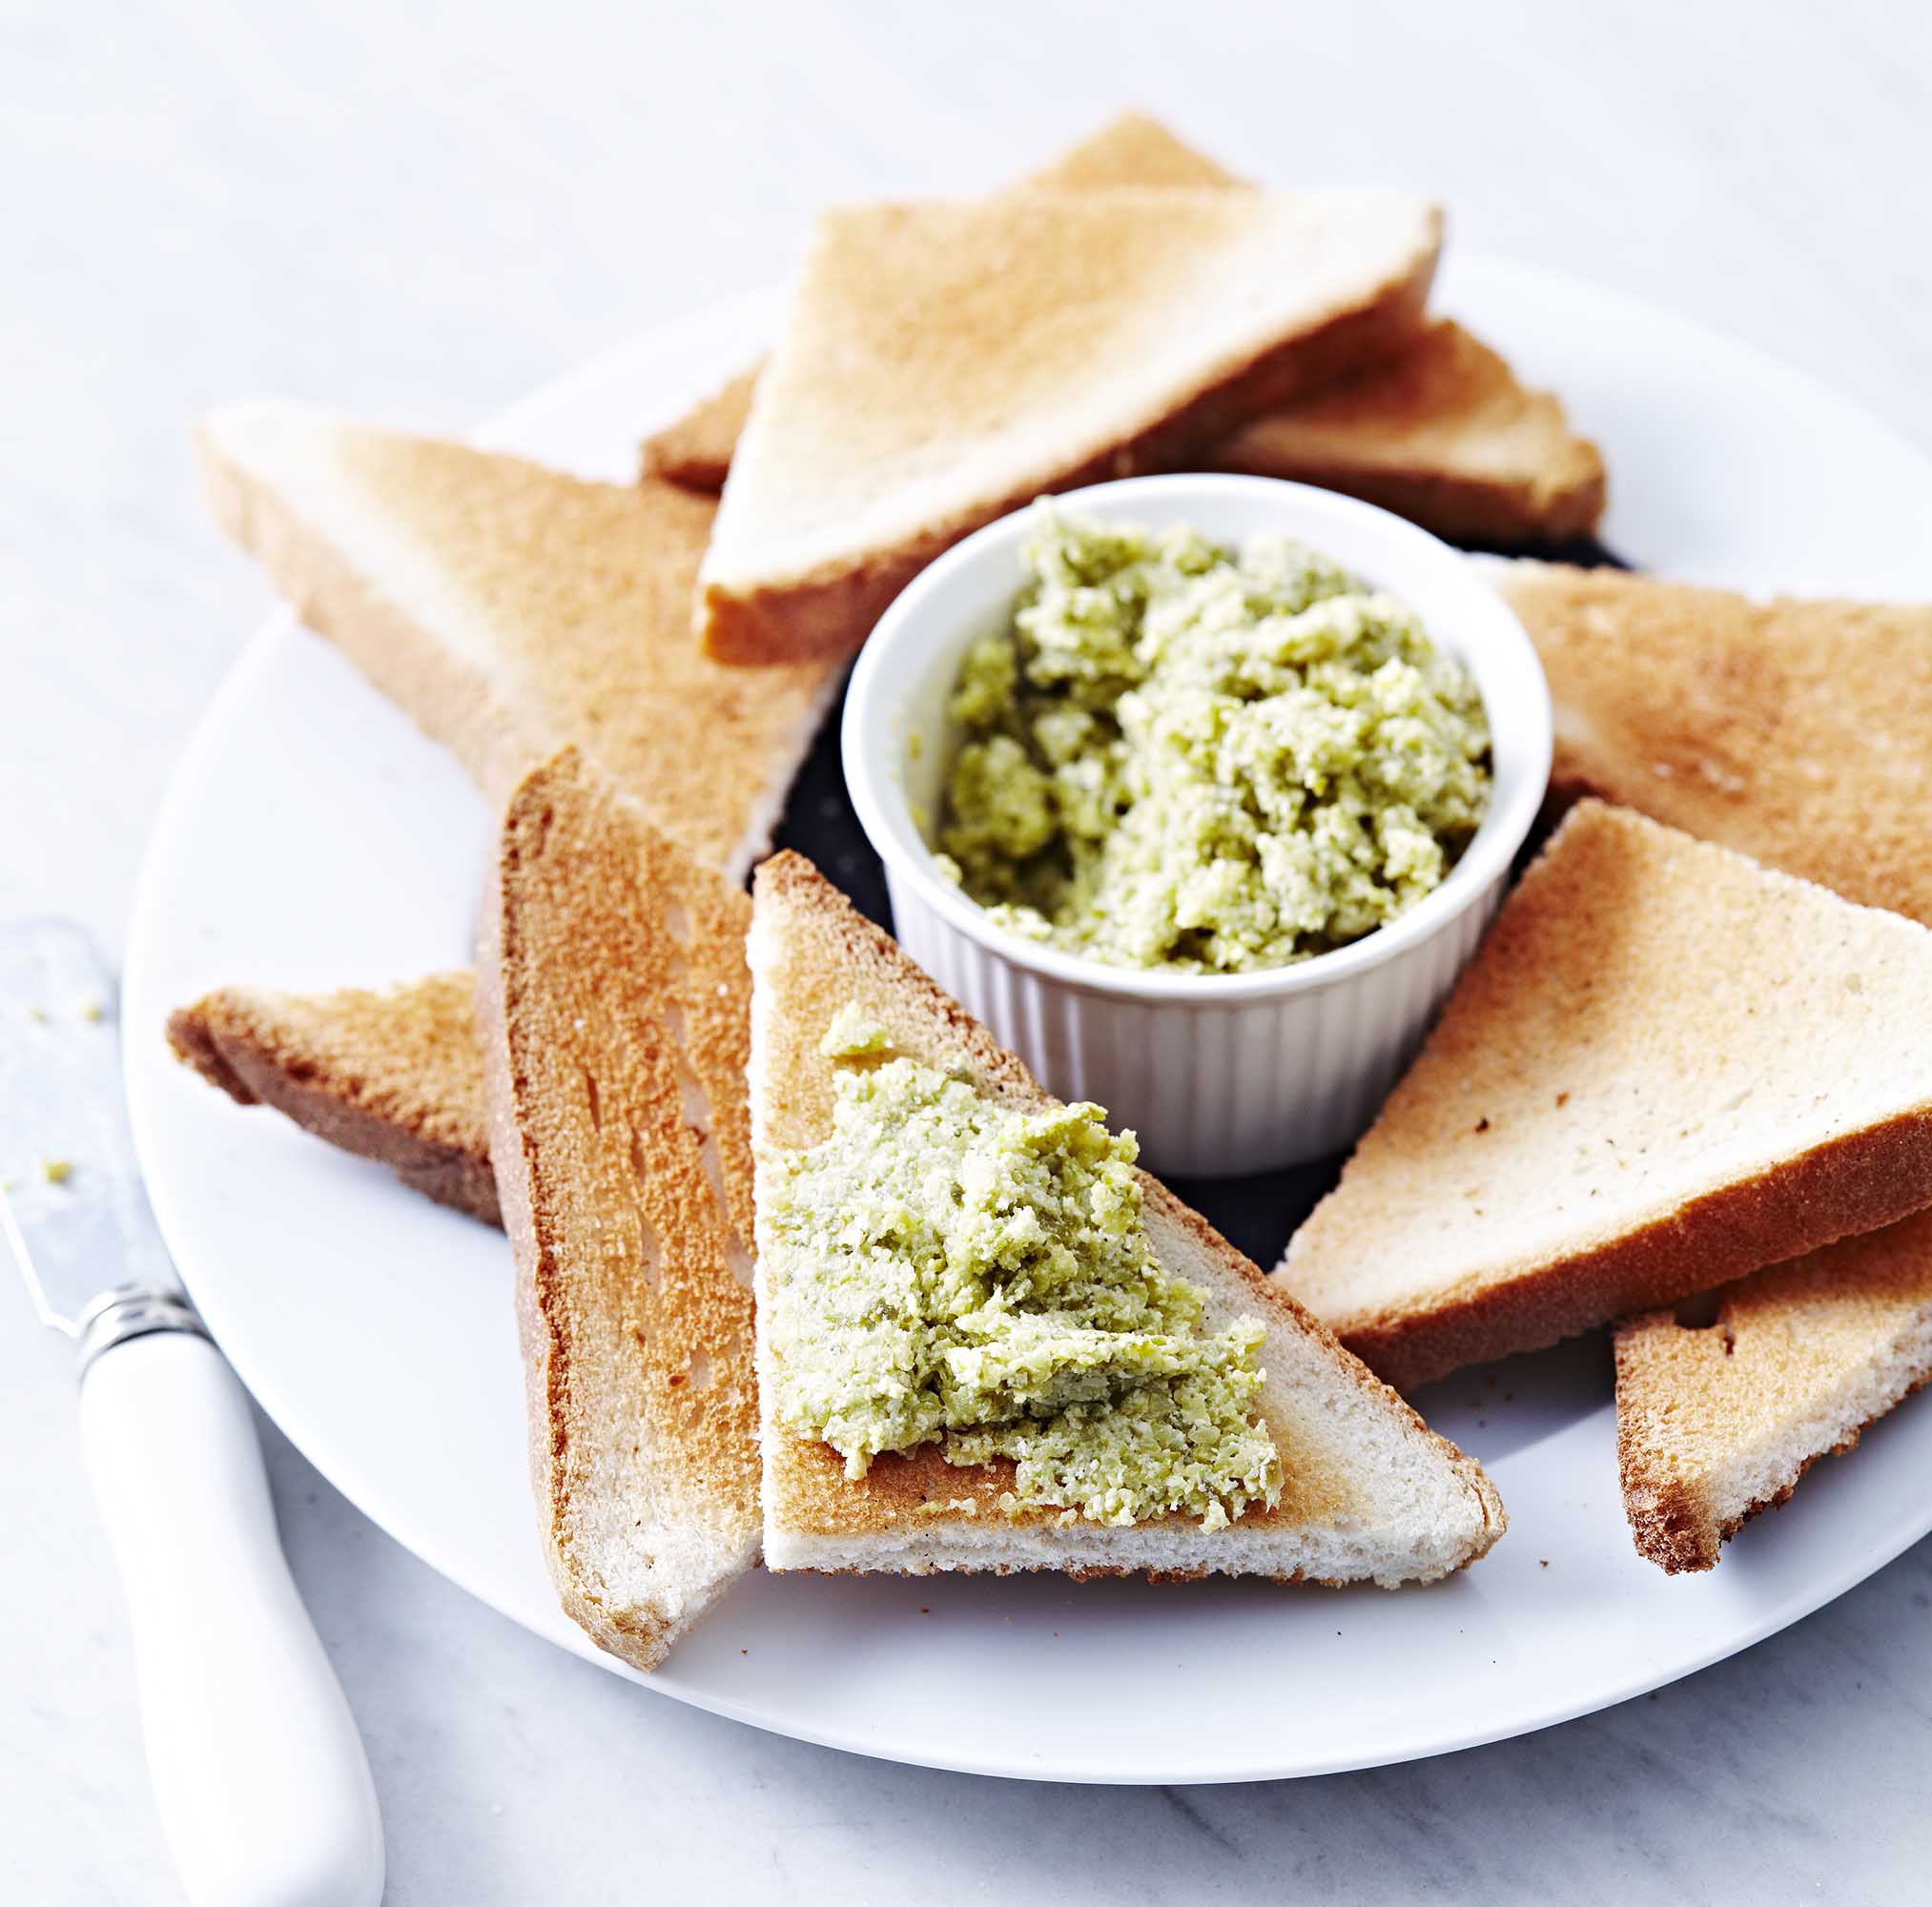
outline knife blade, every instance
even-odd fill
[[[86,933],[70,923],[41,919],[0,927],[0,1226],[43,1322],[78,1339],[108,1300],[143,1293],[186,1307],[137,1169],[121,1091],[116,987],[112,974]],[[191,1312],[178,1328],[199,1328]]]
[[[366,1756],[348,1705],[286,1568],[248,1399],[181,1289],[146,1196],[122,1099],[116,986],[86,933],[68,922],[39,920],[0,925],[0,1238],[19,1264],[39,1317],[77,1340],[82,1451],[126,1593],[150,1772],[161,1823],[195,1907],[376,1907],[384,1869],[380,1821]]]

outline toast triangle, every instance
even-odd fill
[[[987,201],[852,206],[819,218],[784,332],[758,383],[699,577],[698,625],[710,653],[741,663],[848,654],[914,573],[963,535],[1040,494],[1198,455],[1253,416],[1389,352],[1416,332],[1440,244],[1440,213],[1423,199],[1388,191],[1338,189],[1287,194],[1179,188],[1009,192]]]
[[[1609,570],[1515,561],[1490,568],[1539,649],[1556,714],[1552,791],[1561,799],[1593,792],[1872,906],[1884,907],[1932,926],[1932,606],[1824,600],[1769,599]]]
[[[1626,1508],[1638,1552],[1670,1572],[1708,1569],[1717,1562],[1720,1545],[1761,1509],[1782,1503],[1819,1457],[1851,1450],[1863,1429],[1932,1378],[1932,1211],[1846,1241],[1722,1288],[1713,1323],[1686,1326],[1668,1309],[1627,1320],[1614,1334],[1619,1469]]]
[[[1348,1161],[1340,1181],[1295,1235],[1277,1277],[1386,1378],[1406,1390],[1469,1363],[1537,1347],[1899,1220],[1932,1201],[1932,932],[1592,799],[1576,806],[1511,895],[1420,1054]]]
[[[1573,432],[1557,397],[1524,386],[1503,358],[1450,319],[1438,319],[1396,356],[1280,410],[1256,419],[1215,451],[1215,467],[1307,482],[1350,494],[1409,518],[1449,541],[1511,548],[1558,543],[1593,535],[1604,508],[1607,478],[1597,446]]]
[[[1209,1329],[1242,1315],[1264,1322],[1264,1413],[1282,1455],[1286,1483],[1277,1509],[1254,1509],[1213,1533],[1180,1515],[1122,1528],[1077,1522],[1063,1528],[1051,1510],[1008,1517],[997,1507],[1011,1466],[951,1467],[932,1449],[876,1460],[863,1482],[849,1482],[835,1451],[780,1429],[768,1404],[762,1420],[765,1561],[773,1569],[911,1571],[1057,1569],[1072,1572],[1193,1576],[1218,1571],[1334,1582],[1372,1579],[1387,1586],[1439,1577],[1484,1554],[1505,1527],[1501,1502],[1479,1466],[1440,1438],[1285,1294],[1155,1180],[1143,1179],[1147,1231],[1167,1268],[1209,1291]],[[750,1083],[754,1145],[760,1163],[821,1138],[829,1116],[832,1066],[817,1046],[832,1015],[850,1001],[887,1029],[896,1052],[963,1073],[983,1092],[1031,1105],[1047,1100],[1029,1074],[802,858],[788,851],[761,865],[755,879],[750,957],[753,977]],[[760,1257],[760,1315],[770,1311],[771,1265]],[[769,1400],[771,1345],[760,1339],[762,1391]]]
[[[433,738],[450,747],[496,808],[526,769],[565,745],[575,745],[650,809],[663,830],[704,862],[739,878],[765,846],[835,682],[826,666],[809,664],[755,672],[724,668],[700,654],[689,637],[689,598],[714,512],[709,502],[666,482],[632,486],[587,482],[524,460],[361,423],[283,400],[256,400],[217,408],[196,433],[205,485],[216,521],[236,543],[258,556],[278,590]]]
[[[1132,109],[1122,112],[1013,185],[1009,190],[1085,191],[1127,187],[1155,188],[1228,188],[1242,183],[1216,161],[1193,147],[1150,114]]]
[[[1232,176],[1148,115],[1131,110],[1116,117],[1011,189],[1086,190],[1120,186],[1225,187],[1237,183]],[[644,477],[658,476],[680,485],[713,495],[722,490],[750,407],[762,362],[743,372],[642,442],[641,466]]]
[[[736,446],[748,420],[764,359],[759,359],[643,440],[640,450],[641,482],[661,481],[713,498],[725,488]]]
[[[494,1175],[514,1255],[535,1494],[545,1558],[566,1611],[605,1649],[647,1670],[758,1556],[757,1425],[750,1256],[751,1179],[744,1080],[749,1029],[748,898],[659,834],[641,808],[571,752],[531,772],[510,798],[483,921],[479,1001]]]
[[[1611,571],[1516,561],[1491,569],[1536,645],[1552,687],[1557,731],[1552,792],[1561,802],[1593,792],[1871,905],[1932,925],[1932,866],[1922,816],[1932,810],[1932,610],[1917,605],[1746,596],[1736,592]],[[1627,1506],[1639,1550],[1668,1569],[1707,1569],[1740,1522],[1788,1491],[1817,1455],[1849,1446],[1860,1427],[1924,1378],[1922,1308],[1932,1296],[1932,1260],[1922,1220],[1910,1220],[1727,1286],[1717,1324],[1687,1329],[1667,1310],[1634,1320],[1617,1330],[1619,1443]]]
[[[1546,546],[1594,533],[1605,501],[1605,475],[1600,452],[1572,430],[1556,397],[1523,386],[1503,358],[1450,320],[1437,320],[1380,362],[1298,402],[1256,419],[1205,457],[1212,466],[1305,482],[1348,492],[1406,515],[1444,538],[1505,548]],[[1245,183],[1148,116],[1132,111],[1117,117],[1010,190],[1088,190],[1125,187],[1242,188]],[[712,495],[724,487],[762,366],[752,366],[644,441],[643,472]]]
[[[170,1015],[167,1032],[175,1056],[243,1105],[266,1104],[324,1141],[391,1168],[404,1182],[433,1200],[495,1224],[501,1221],[489,1156],[483,1069],[476,1030],[474,975],[456,971],[380,990],[346,989],[313,995],[246,987],[224,987]]]

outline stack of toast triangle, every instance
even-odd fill
[[[1218,1531],[1178,1514],[1124,1528],[1060,1518],[1051,1510],[1000,1511],[1012,1466],[953,1467],[934,1449],[877,1459],[862,1481],[851,1481],[831,1446],[790,1433],[774,1422],[774,1347],[760,1331],[765,1558],[771,1569],[930,1571],[1058,1569],[1078,1574],[1133,1572],[1180,1577],[1221,1571],[1330,1583],[1371,1579],[1387,1586],[1437,1577],[1482,1555],[1503,1529],[1502,1505],[1478,1466],[1447,1444],[1293,1302],[1158,1182],[1143,1179],[1147,1234],[1167,1271],[1207,1290],[1210,1331],[1245,1317],[1264,1323],[1264,1416],[1281,1453],[1285,1485],[1277,1508],[1254,1508]],[[818,1142],[829,1128],[833,1065],[819,1049],[830,1020],[848,1004],[885,1029],[894,1051],[970,1080],[979,1092],[1029,1106],[1049,1102],[1030,1075],[804,859],[785,852],[759,867],[749,955],[753,975],[750,1086],[753,1141],[761,1176],[779,1158]],[[773,1269],[760,1235],[758,1317],[770,1316]]]
[[[1438,320],[1378,363],[1366,365],[1339,385],[1259,417],[1204,459],[1210,466],[1318,483],[1353,494],[1406,514],[1442,537],[1503,547],[1545,546],[1593,533],[1605,501],[1604,466],[1596,447],[1572,431],[1556,398],[1522,386],[1500,356],[1450,320]],[[1236,188],[1243,182],[1145,114],[1124,113],[1015,188],[1079,191],[1119,187]],[[723,489],[762,367],[755,365],[644,441],[644,471],[710,494]]]
[[[1387,355],[1417,331],[1441,240],[1437,208],[1412,195],[1370,189],[1273,194],[1207,187],[1008,192],[988,201],[886,204],[836,209],[818,219],[780,338],[759,379],[699,573],[698,626],[711,654],[734,661],[764,662],[848,654],[913,575],[962,536],[1044,493],[1195,459],[1254,416]]]
[[[576,746],[651,810],[667,831],[704,862],[739,875],[767,846],[787,791],[836,682],[833,670],[815,661],[748,672],[708,660],[689,639],[689,604],[714,505],[667,482],[629,485],[588,482],[519,459],[359,423],[298,403],[262,400],[224,406],[198,432],[203,475],[216,523],[258,559],[290,603],[434,738],[450,747],[495,807],[527,768],[565,745]]]
[[[1417,1058],[1326,1198],[1292,1240],[1278,1276],[1374,1367],[1406,1390],[1472,1362],[1545,1345],[1575,1331],[1664,1304],[1932,1205],[1932,931],[1592,799],[1572,811],[1511,894]]]
[[[1618,572],[1516,562],[1494,572],[1536,644],[1551,684],[1557,728],[1552,792],[1560,802],[1593,792],[1877,907],[1932,925],[1932,860],[1924,820],[1932,804],[1932,611],[1921,605],[1786,599],[1766,600]],[[1744,1279],[1722,1291],[1716,1322],[1684,1324],[1668,1309],[1629,1320],[1616,1333],[1619,1451],[1627,1505],[1640,1551],[1671,1570],[1712,1567],[1721,1543],[1757,1510],[1783,1499],[1818,1457],[1851,1446],[1861,1428],[1932,1376],[1932,1224],[1919,1217]]]

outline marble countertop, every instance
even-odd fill
[[[818,203],[887,191],[971,190],[1014,174],[1125,102],[1147,105],[1246,173],[1425,183],[1452,206],[1454,242],[1537,262],[1682,310],[1798,362],[1932,444],[1932,25],[1875,1],[1833,10],[1639,4],[1279,9],[1072,4],[669,8],[271,8],[198,0],[136,10],[30,0],[0,14],[7,429],[0,431],[0,892],[9,910],[72,912],[117,942],[148,819],[198,711],[268,601],[259,580],[205,527],[190,480],[188,420],[216,399],[268,388],[453,431],[627,332],[773,277]],[[1932,1729],[1932,1546],[1922,1545],[1825,1610],[1742,1656],[1623,1708],[1526,1739],[1407,1767],[1272,1786],[1133,1792],[1014,1785],[877,1764],[777,1739],[649,1696],[517,1630],[404,1553],[263,1426],[291,1563],[366,1733],[385,1815],[395,1903],[780,1898],[1143,1900],[1900,1899],[1919,1889],[1932,1842],[1922,1782]],[[0,1279],[1,1690],[0,1832],[13,1898],[48,1903],[177,1901],[141,1762],[119,1595],[80,1472],[68,1354]]]

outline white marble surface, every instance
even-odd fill
[[[7,383],[0,492],[0,904],[73,912],[117,939],[147,819],[201,704],[267,601],[258,581],[206,531],[189,483],[185,426],[213,399],[264,387],[455,429],[632,328],[772,277],[817,202],[885,190],[968,189],[1010,175],[1121,103],[1143,102],[1254,174],[1415,180],[1452,204],[1455,241],[1548,264],[1696,315],[1803,364],[1932,443],[1932,15],[1891,6],[1644,5],[1277,8],[1128,5],[396,8],[351,0],[316,10],[191,0],[136,8],[14,0],[0,16],[0,318]],[[1833,1607],[1737,1660],[1625,1708],[1540,1736],[1421,1765],[1294,1785],[1158,1793],[1017,1787],[877,1765],[781,1741],[655,1699],[518,1632],[404,1554],[266,1432],[292,1564],[366,1732],[386,1815],[394,1902],[855,1898],[1585,1900],[1899,1899],[1918,1894],[1932,1843],[1922,1792],[1932,1716],[1932,1550],[1923,1545]],[[175,1901],[140,1761],[118,1598],[79,1474],[67,1359],[1,1280],[0,1844],[11,1900]]]

